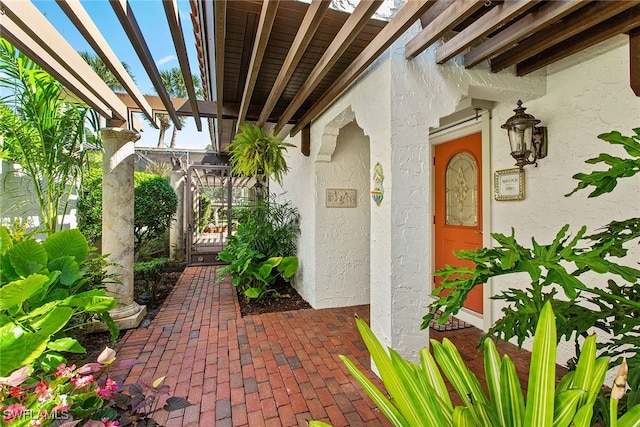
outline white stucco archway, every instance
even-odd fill
[[[354,112],[349,106],[339,114],[324,127],[320,145],[315,162],[315,178],[318,197],[315,209],[315,221],[316,251],[315,262],[316,280],[315,307],[319,308],[369,304],[370,300],[370,211],[369,184],[369,138],[357,123]]]

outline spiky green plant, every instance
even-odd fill
[[[293,144],[283,142],[279,137],[268,132],[256,125],[242,125],[239,132],[234,139],[228,146],[233,172],[245,177],[253,177],[261,172],[274,179],[277,183],[282,184],[282,177],[289,171],[284,154],[288,147],[294,147]]]
[[[377,368],[390,397],[382,393],[346,356],[340,356],[350,372],[393,425],[406,427],[425,426],[534,427],[589,426],[595,402],[604,380],[609,361],[608,357],[596,358],[596,335],[585,339],[576,369],[566,374],[557,385],[555,381],[556,331],[555,318],[551,304],[547,302],[543,307],[535,334],[529,372],[527,393],[525,398],[513,363],[508,356],[500,358],[493,340],[484,340],[484,365],[488,394],[484,391],[477,378],[466,366],[456,347],[446,338],[442,343],[432,340],[433,356],[427,348],[421,349],[421,365],[408,362],[392,349],[387,352],[363,320],[356,319],[357,326]],[[636,405],[618,419],[616,411],[611,411],[611,425],[628,427],[640,425],[640,405]],[[459,396],[462,405],[454,406],[441,372],[445,375]],[[327,423],[309,422],[309,427],[326,427]],[[625,389],[624,378],[620,376],[615,386]]]

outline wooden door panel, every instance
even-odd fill
[[[435,268],[439,269],[448,265],[473,267],[470,262],[460,260],[452,253],[465,249],[476,249],[482,247],[482,202],[481,134],[477,133],[435,146],[435,219]],[[483,295],[482,286],[477,286],[469,295],[463,306],[479,313],[483,313]],[[440,285],[442,278],[436,277],[434,283],[436,287]],[[449,188],[447,193],[447,172],[449,176]],[[475,177],[475,184],[468,178]]]

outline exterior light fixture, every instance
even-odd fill
[[[526,108],[522,107],[522,101],[517,102],[518,108],[513,110],[516,114],[509,118],[500,128],[507,129],[511,152],[511,156],[516,160],[516,164],[521,170],[526,165],[533,164],[537,167],[537,160],[546,157],[547,153],[547,127],[535,127],[541,121],[537,119],[532,115],[525,113]]]

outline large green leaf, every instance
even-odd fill
[[[34,273],[39,273],[46,266],[48,259],[47,254],[43,246],[34,240],[25,240],[13,246],[7,254],[13,267],[18,275],[24,278]]]
[[[68,229],[50,235],[42,244],[51,259],[54,259],[65,256],[70,256],[74,258],[77,264],[82,264],[85,260],[89,251],[89,247],[85,237],[83,235],[78,229]]]
[[[640,427],[640,403],[626,412],[623,416],[619,418],[618,423],[618,427]]]
[[[78,264],[73,257],[69,256],[63,256],[54,259],[48,263],[47,268],[51,271],[60,271],[61,273],[59,277],[59,280],[62,285],[69,286],[76,282],[80,277],[80,268]]]
[[[565,427],[569,426],[576,413],[577,406],[581,398],[586,393],[582,390],[574,389],[569,389],[557,394],[555,398],[554,409],[553,427]]]
[[[38,274],[33,274],[26,278],[12,282],[0,288],[0,309],[6,309],[16,305],[20,305],[43,286],[50,279],[46,276]]]
[[[514,364],[509,357],[505,355],[502,361],[500,369],[500,400],[498,404],[494,403],[494,408],[504,422],[504,427],[522,427],[525,413],[525,404],[521,385]]]
[[[526,427],[547,427],[552,425],[554,412],[554,402],[556,343],[556,323],[551,303],[547,302],[542,308],[534,339],[530,365],[524,425]]]
[[[105,296],[105,290],[94,289],[89,291],[83,292],[66,298],[63,302],[64,305],[77,308],[88,313],[99,313],[108,311],[116,306],[116,300],[112,297]]]
[[[50,335],[41,332],[35,333],[26,332],[20,327],[12,323],[0,327],[0,356],[0,376],[8,376],[11,372],[24,366],[30,363],[38,357],[46,348]]]
[[[50,341],[47,346],[50,350],[76,353],[86,353],[86,350],[75,338],[66,337],[54,341]]]
[[[295,256],[291,256],[287,257],[284,257],[278,267],[278,270],[282,275],[285,279],[289,279],[295,274],[298,269],[299,265],[299,259]]]
[[[422,369],[426,376],[426,380],[433,388],[436,394],[443,403],[443,404],[449,411],[453,411],[454,408],[450,396],[449,392],[446,386],[439,369],[433,357],[427,348],[420,349],[420,352]]]

